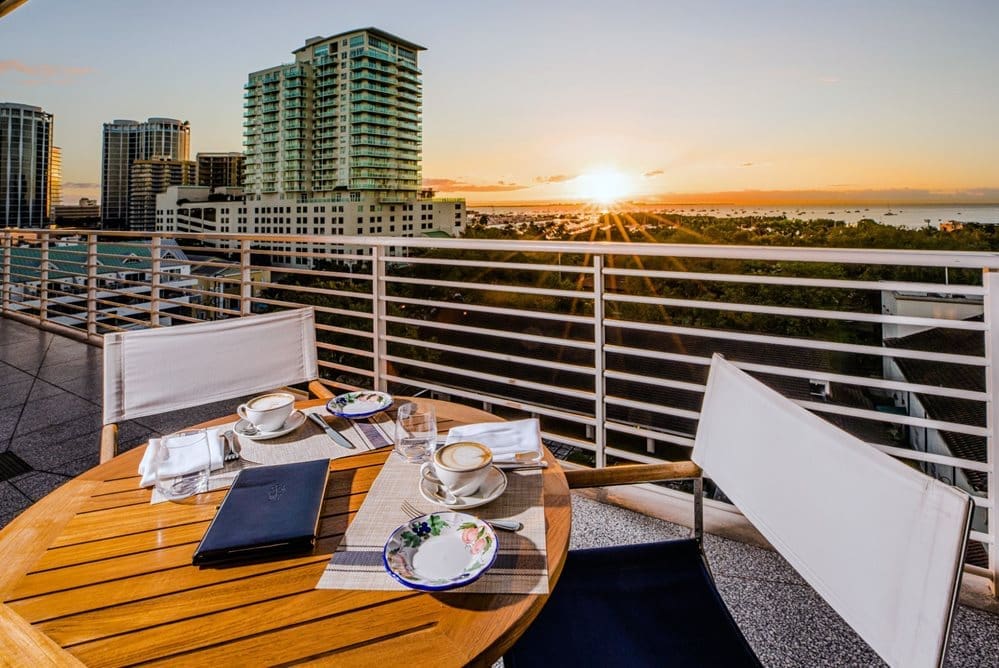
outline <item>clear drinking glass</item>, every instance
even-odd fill
[[[428,460],[433,450],[437,435],[437,426],[434,406],[430,404],[420,404],[410,402],[399,407],[395,424],[395,450],[410,463],[421,463]]]
[[[177,432],[164,436],[160,443],[156,458],[156,471],[155,484],[156,490],[166,498],[172,500],[177,500],[208,491],[208,481],[211,463],[208,437],[206,431],[202,429]]]

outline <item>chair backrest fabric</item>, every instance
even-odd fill
[[[716,355],[712,362],[692,457],[750,521],[824,599],[891,666],[934,666],[942,663],[959,585],[972,505],[969,496],[902,463],[814,415]]]
[[[103,419],[105,424],[237,397],[318,378],[318,369],[314,310],[310,307],[267,314],[200,323],[108,334],[104,338],[103,367],[104,375]]]

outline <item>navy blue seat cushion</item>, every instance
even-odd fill
[[[537,619],[503,660],[507,668],[573,666],[757,666],[761,665],[732,618],[713,583],[696,540],[690,539],[656,543],[570,551],[561,578]]]

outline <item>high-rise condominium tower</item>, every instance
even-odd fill
[[[109,229],[130,229],[129,218],[131,192],[131,167],[136,160],[148,160],[155,157],[185,161],[189,160],[190,148],[190,127],[188,122],[165,118],[150,118],[144,123],[131,120],[116,120],[103,126],[103,139],[101,193],[102,226]]]
[[[54,207],[62,204],[63,193],[62,192],[62,171],[61,148],[53,146],[51,150],[50,161],[50,169],[48,207],[48,213],[47,218],[53,221],[54,215],[53,216]]]
[[[197,166],[195,162],[178,160],[161,157],[156,157],[146,160],[137,160],[132,163],[130,185],[129,229],[133,231],[156,231],[156,196],[174,185],[191,185],[195,183]]]
[[[196,158],[197,166],[197,184],[211,188],[226,187],[241,187],[243,182],[244,168],[244,156],[241,152],[219,153],[202,153],[197,154]]]
[[[251,73],[244,87],[245,188],[212,193],[210,187],[172,187],[157,199],[157,230],[169,232],[197,232],[251,234],[291,234],[316,237],[317,241],[262,241],[256,247],[275,251],[270,258],[274,266],[300,267],[314,262],[307,253],[330,249],[329,242],[317,239],[334,235],[367,236],[459,235],[464,229],[464,199],[434,197],[432,191],[422,189],[421,72],[416,61],[422,47],[370,26],[328,37],[313,37],[294,53],[294,62]],[[204,243],[229,248],[238,247],[238,240],[224,239]],[[334,252],[364,254],[368,249],[337,246]]]
[[[48,214],[53,128],[53,116],[38,107],[14,103],[0,103],[0,226],[21,227],[42,227]]]
[[[415,199],[421,185],[421,109],[422,87],[416,55],[425,48],[372,27],[326,37],[314,37],[294,52],[295,62],[251,73],[245,88],[244,134],[246,149],[245,187],[249,196],[276,194],[286,197],[320,198],[336,191],[376,192],[385,198]]]

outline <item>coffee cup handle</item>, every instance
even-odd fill
[[[242,404],[237,407],[237,415],[248,422],[253,422],[246,416],[246,404]]]
[[[443,483],[436,477],[432,462],[423,462],[420,471],[422,478],[432,483],[440,485]]]

